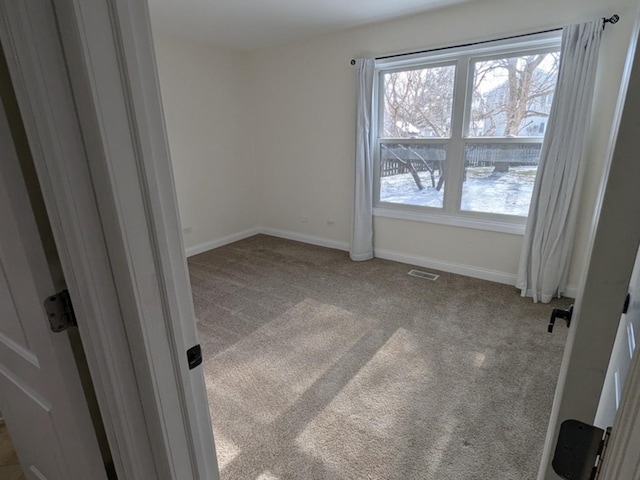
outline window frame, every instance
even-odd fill
[[[560,51],[561,43],[561,30],[520,37],[436,50],[431,52],[399,56],[376,60],[374,76],[372,120],[372,150],[374,157],[374,216],[426,222],[516,234],[524,234],[527,217],[495,213],[467,211],[461,209],[464,167],[465,162],[464,151],[467,143],[480,144],[520,144],[527,143],[542,144],[544,137],[530,137],[469,136],[473,83],[473,66],[476,62],[512,56],[519,56]],[[444,66],[455,65],[454,87],[450,137],[396,138],[382,136],[384,125],[384,97],[381,90],[383,76],[388,73]],[[385,202],[380,201],[381,147],[382,143],[447,145],[447,155],[444,165],[446,176],[442,208]]]

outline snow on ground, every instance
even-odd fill
[[[493,173],[493,167],[483,167],[467,168],[467,178],[463,185],[463,192],[461,209],[467,211],[496,213],[512,215],[527,216],[536,173],[536,166],[526,166],[524,167],[511,167],[507,173]],[[439,192],[431,186],[431,178],[428,172],[420,172],[419,175],[425,187],[422,191],[418,189],[410,173],[381,178],[380,201],[384,202],[442,208],[444,186]],[[436,176],[436,185],[438,180]]]

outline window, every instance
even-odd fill
[[[544,134],[551,108],[559,65],[560,36],[555,32],[525,37],[518,41],[485,43],[478,46],[443,50],[427,56],[398,57],[377,62],[376,93],[378,104],[376,119],[376,214],[396,216],[408,213],[436,221],[454,218],[459,222],[469,221],[474,224],[509,223],[523,225],[527,216]]]

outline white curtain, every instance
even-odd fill
[[[375,59],[356,59],[357,79],[357,117],[354,200],[352,231],[350,249],[350,258],[355,261],[363,261],[373,258],[373,174],[372,131],[371,119],[373,99],[373,84]]]
[[[516,286],[522,290],[522,295],[532,295],[534,302],[549,302],[554,296],[562,294],[566,286],[571,250],[573,244],[581,183],[584,167],[598,52],[603,28],[602,20],[566,27],[563,31],[560,68],[557,85],[542,149],[520,260]]]

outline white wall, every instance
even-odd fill
[[[184,237],[187,248],[214,244],[253,228],[345,248],[350,237],[355,127],[355,74],[349,59],[367,54],[375,56],[452,45],[547,29],[619,13],[621,22],[606,29],[602,43],[594,109],[594,120],[569,283],[577,286],[583,267],[593,211],[608,147],[609,134],[625,56],[636,11],[637,0],[615,0],[603,7],[601,0],[578,0],[523,2],[508,0],[490,0],[468,3],[396,21],[386,22],[302,42],[244,53],[198,45],[156,32],[158,63],[182,224],[193,228],[193,233]],[[506,282],[515,278],[522,237],[517,235],[387,218],[375,218],[375,243],[377,255]],[[335,228],[327,227],[328,220],[335,222]]]
[[[255,227],[257,223],[257,187],[255,166],[251,144],[248,140],[248,104],[246,97],[250,89],[246,56],[234,51],[195,44],[154,30],[154,35],[161,88],[182,226],[192,228],[192,232],[184,235],[186,249],[217,245],[220,240]]]
[[[401,20],[378,24],[308,41],[260,50],[251,54],[251,66],[256,96],[252,116],[256,145],[259,180],[262,184],[261,217],[264,226],[279,230],[329,238],[335,242],[348,242],[352,194],[355,123],[355,81],[350,59],[367,54],[380,55],[458,44],[547,29],[618,13],[622,17],[619,23],[606,29],[601,50],[593,129],[580,217],[569,282],[577,286],[582,269],[591,219],[607,149],[610,128],[624,60],[634,19],[636,0],[613,0],[604,7],[600,0],[579,0],[520,2],[509,0],[490,0],[469,3]],[[386,255],[397,253],[414,262],[437,266],[466,266],[469,273],[501,272],[495,279],[513,276],[516,272],[522,236],[386,218],[375,218],[375,247]],[[326,220],[335,220],[336,228],[327,228]],[[308,224],[301,221],[302,215],[310,218]]]

